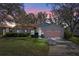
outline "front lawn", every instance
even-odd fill
[[[5,56],[3,55],[11,56],[9,55],[14,56],[20,56],[18,55],[26,56],[39,55],[47,55],[48,53],[48,42],[47,41],[42,39],[38,39],[27,37],[11,37],[13,38],[9,37],[8,38],[4,38],[0,39],[0,55],[1,55]]]

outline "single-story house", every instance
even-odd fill
[[[15,32],[20,33],[31,33],[32,35],[36,32],[34,31],[38,32],[39,37],[42,35],[44,35],[46,39],[47,38],[50,39],[48,38],[53,39],[54,38],[55,39],[59,39],[63,38],[64,34],[64,32],[63,28],[57,25],[53,24],[44,23],[39,25],[35,24],[16,24],[16,26],[12,27],[6,24],[0,24],[0,32],[3,32],[3,36],[4,34],[5,36],[6,32],[13,32],[17,33]]]
[[[35,24],[17,24],[13,29],[12,27],[12,32],[22,33],[20,32],[24,33],[26,32],[30,33],[32,31],[30,30],[35,30],[36,27],[37,29],[37,25]]]
[[[10,32],[21,33],[27,33],[25,32],[30,33],[31,33],[32,30],[36,30],[34,29],[37,28],[37,25],[33,24],[27,24],[29,25],[25,24],[17,24],[17,25],[13,27],[9,26],[6,24],[0,24],[0,32],[3,32],[3,36],[6,32]]]

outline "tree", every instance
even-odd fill
[[[27,23],[34,24],[38,23],[37,22],[37,19],[35,15],[33,13],[29,13],[27,16],[27,20],[26,18]]]
[[[74,31],[75,27],[79,21],[78,16],[79,18],[79,15],[74,16],[74,14],[73,16],[75,10],[78,14],[79,12],[78,13],[79,8],[79,4],[69,3],[61,3],[63,4],[58,3],[60,4],[55,4],[55,8],[53,10],[56,14],[58,17],[59,24],[63,26],[63,25],[67,25],[66,29],[67,27],[72,33]],[[75,17],[75,21],[74,19]],[[51,5],[52,5],[52,4],[51,3]],[[58,7],[58,8],[57,9],[57,7]]]
[[[22,12],[23,8],[23,4],[17,3],[9,3],[5,4],[7,3],[4,3],[0,4],[0,9],[4,9],[7,10],[8,14],[12,15],[14,11],[19,13]]]
[[[24,20],[21,18],[25,18],[21,15],[25,14],[24,7],[24,5],[20,3],[6,3],[8,4],[4,3],[1,3],[0,6],[0,10],[1,14],[3,14],[3,16],[10,15],[14,17],[14,21],[19,22],[17,23],[21,22],[20,23],[22,22],[18,20]],[[4,12],[3,10],[6,10],[5,14],[6,12],[6,15],[1,12],[3,11]],[[4,17],[3,18],[4,20]]]
[[[46,19],[46,15],[47,16],[45,12],[44,13],[42,12],[38,12],[37,17],[38,18],[38,22],[39,24],[43,23]]]

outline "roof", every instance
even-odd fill
[[[0,24],[0,28],[12,28],[10,27],[5,24]]]
[[[39,27],[35,24],[18,24],[13,28],[25,29],[33,29]]]
[[[35,24],[18,24],[14,27],[13,28],[14,28],[25,29],[30,29],[39,27]],[[12,28],[12,27],[9,26],[5,24],[0,24],[0,28]]]
[[[13,22],[4,21],[0,23],[0,27],[3,28],[12,28],[16,26],[16,24],[17,23]]]

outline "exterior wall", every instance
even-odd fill
[[[8,31],[9,33],[9,28],[0,28],[0,35],[5,35]]]
[[[31,32],[31,30],[25,29],[21,29],[15,28],[17,29],[12,29],[12,32],[19,33],[27,33]]]
[[[58,39],[62,39],[64,36],[64,29],[61,27],[54,24],[43,24],[41,27],[41,28],[43,32],[45,37],[51,39],[53,38]]]

